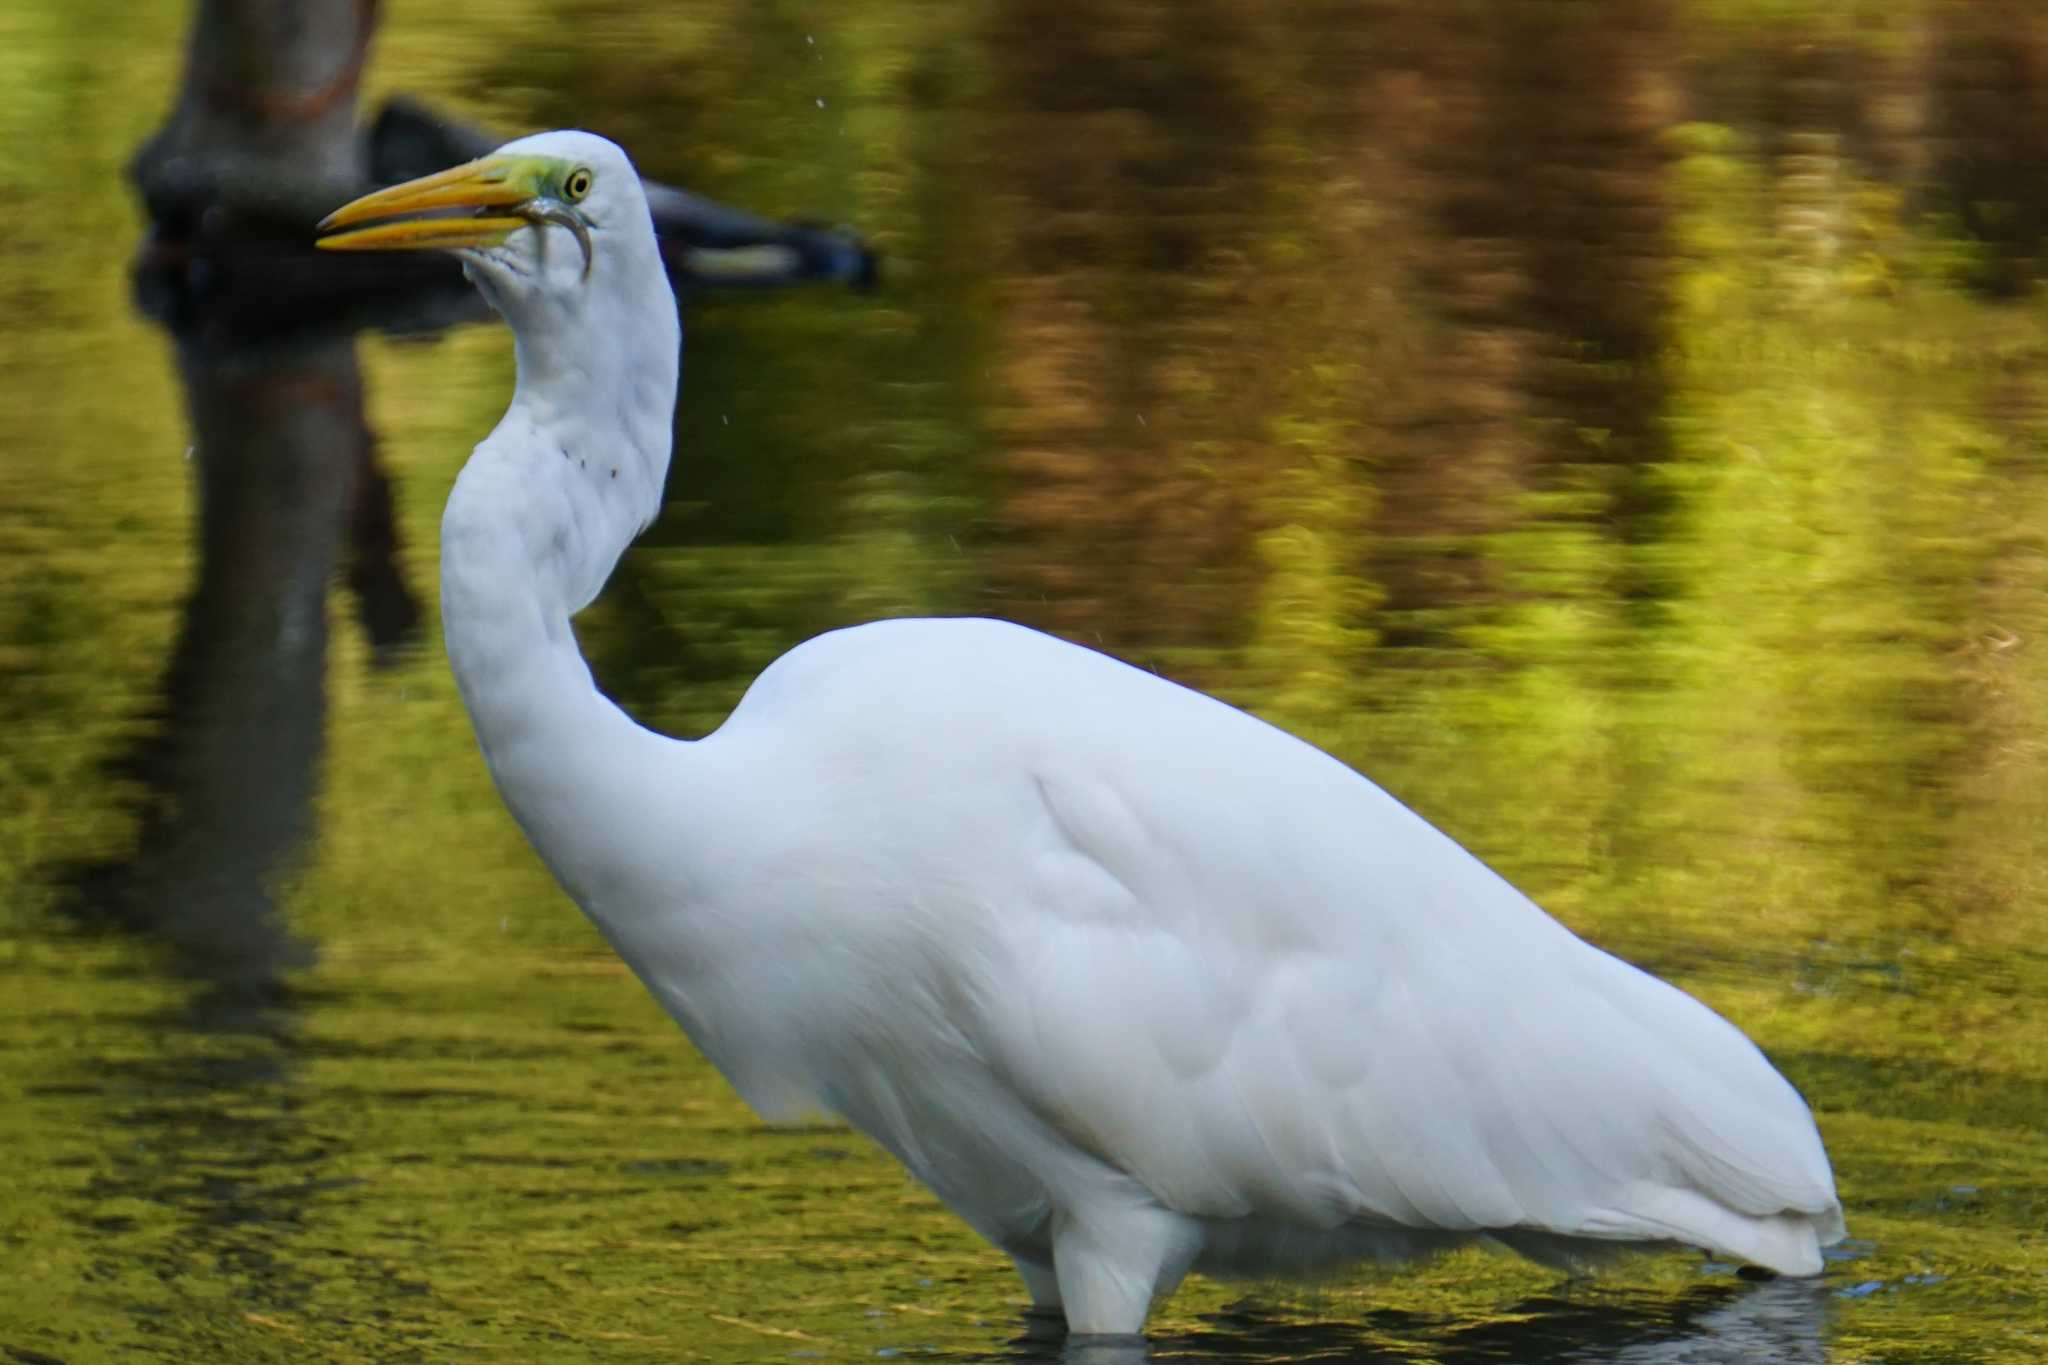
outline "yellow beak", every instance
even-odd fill
[[[334,211],[317,225],[318,247],[330,250],[367,251],[447,249],[501,244],[512,232],[552,216],[534,213],[541,178],[535,158],[492,156],[366,195]]]

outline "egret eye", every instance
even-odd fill
[[[593,184],[593,173],[585,168],[576,168],[566,177],[564,183],[564,194],[567,200],[572,203],[579,201],[587,196]]]

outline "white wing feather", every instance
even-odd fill
[[[1077,1162],[1135,1180],[1146,1198],[1213,1229],[1202,1266],[1270,1269],[1273,1238],[1232,1241],[1232,1223],[1283,1229],[1308,1261],[1357,1253],[1357,1229],[1492,1235],[1539,1256],[1585,1242],[1684,1242],[1794,1273],[1813,1273],[1842,1224],[1827,1160],[1804,1102],[1741,1033],[1691,997],[1582,942],[1435,828],[1336,760],[1240,711],[1097,654],[995,621],[880,622],[803,645],[764,674],[727,726],[699,746],[728,760],[727,786],[776,794],[772,813],[740,804],[712,826],[736,869],[785,868],[789,876],[718,888],[708,901],[747,908],[727,954],[668,970],[619,945],[747,1096],[772,1111],[791,1096],[844,1113],[881,1140],[976,1226],[1013,1249],[1031,1242]]]

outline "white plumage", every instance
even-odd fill
[[[771,665],[717,732],[691,743],[646,732],[596,692],[568,624],[660,505],[680,336],[635,175],[617,148],[587,134],[553,133],[510,144],[494,161],[588,170],[588,258],[551,208],[492,242],[458,242],[471,276],[516,328],[520,376],[510,410],[462,471],[444,519],[443,602],[450,657],[499,790],[556,876],[710,1060],[768,1118],[835,1112],[869,1133],[1015,1263],[1036,1303],[1062,1307],[1073,1331],[1131,1333],[1190,1268],[1232,1275],[1308,1271],[1356,1257],[1415,1255],[1483,1236],[1552,1262],[1631,1243],[1685,1243],[1791,1274],[1813,1274],[1843,1226],[1828,1161],[1805,1103],[1740,1032],[1689,996],[1582,942],[1432,826],[1336,760],[1240,711],[1098,654],[1010,624],[974,619],[897,620],[831,633]],[[449,231],[399,223],[365,246],[448,245]],[[347,220],[407,211],[403,186]]]

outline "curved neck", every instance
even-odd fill
[[[587,841],[607,826],[599,812],[616,799],[621,768],[639,766],[641,750],[670,743],[635,724],[598,690],[575,639],[561,586],[530,559],[523,547],[551,536],[544,518],[518,515],[535,509],[520,502],[524,486],[511,465],[487,466],[473,461],[462,474],[443,521],[441,592],[444,631],[450,664],[493,780],[515,818],[557,877],[579,902],[592,895],[615,851]]]
[[[496,784],[519,823],[564,886],[595,915],[622,863],[613,809],[635,799],[636,773],[649,780],[677,742],[642,729],[599,692],[578,648],[569,619],[598,593],[623,551],[659,509],[669,455],[679,344],[673,301],[657,261],[636,290],[620,269],[594,271],[589,290],[561,299],[501,304],[517,331],[519,375],[512,405],[462,469],[443,515],[441,568],[443,624],[451,666]]]

